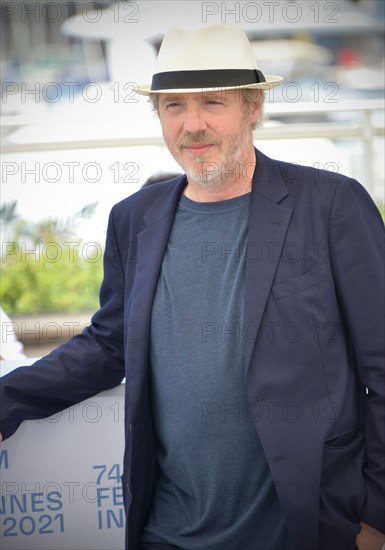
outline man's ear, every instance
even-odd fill
[[[251,124],[255,124],[259,119],[260,118],[263,105],[260,101],[256,102],[252,102],[251,104],[250,111],[250,120]]]
[[[259,126],[260,115],[261,111],[261,107],[254,103],[251,103],[248,108],[248,122],[253,131]]]

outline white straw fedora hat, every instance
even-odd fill
[[[155,70],[151,85],[140,86],[135,90],[138,94],[145,95],[160,93],[182,93],[240,88],[253,88],[266,90],[278,85],[284,78],[279,76],[264,75],[259,69],[247,36],[240,27],[232,24],[220,24],[195,30],[186,30],[179,28],[172,28],[165,35],[157,58]]]

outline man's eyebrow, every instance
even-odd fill
[[[181,101],[183,100],[183,96],[174,94],[167,94],[167,95],[163,97],[160,99],[160,103],[164,104],[164,103],[177,101]]]
[[[216,100],[223,101],[223,102],[227,100],[226,94],[222,91],[212,91],[208,92],[204,92],[202,93],[202,97],[206,100],[213,100],[218,101]]]

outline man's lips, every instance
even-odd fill
[[[213,145],[214,144],[208,143],[201,143],[197,144],[193,144],[185,145],[184,148],[191,153],[195,155],[199,155],[204,153],[208,151]]]

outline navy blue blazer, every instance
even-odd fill
[[[297,550],[352,550],[361,519],[381,531],[385,515],[384,494],[384,345],[384,230],[382,220],[367,192],[356,181],[338,174],[272,160],[258,151],[253,183],[247,247],[243,339],[248,407],[265,452],[289,531]],[[149,514],[156,475],[155,442],[149,397],[149,342],[151,309],[158,276],[177,205],[186,182],[185,176],[143,189],[115,206],[110,214],[104,261],[105,273],[100,294],[101,307],[93,317],[92,325],[31,367],[20,368],[1,378],[1,432],[8,438],[24,419],[47,416],[118,384],[126,376],[126,443],[122,478],[126,504],[127,527],[126,548],[139,550],[141,532]]]

